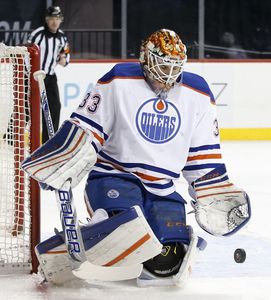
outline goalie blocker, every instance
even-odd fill
[[[97,158],[96,151],[92,144],[93,135],[90,131],[82,128],[71,120],[66,120],[53,137],[35,151],[26,159],[22,163],[22,167],[29,175],[40,183],[42,188],[47,187],[53,189],[61,189],[67,180],[72,179],[71,184],[71,188],[74,188],[90,170],[96,162]]]

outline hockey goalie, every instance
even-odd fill
[[[230,181],[221,154],[215,102],[213,95],[206,81],[198,75],[184,71],[185,63],[187,59],[185,45],[174,31],[161,29],[149,36],[141,45],[139,63],[123,63],[117,64],[97,82],[96,87],[87,92],[84,98],[70,118],[64,122],[56,134],[23,162],[23,169],[48,189],[60,189],[69,178],[73,188],[88,174],[85,189],[85,202],[91,218],[90,222],[81,229],[88,260],[98,265],[111,266],[131,265],[143,263],[143,271],[137,279],[138,286],[173,285],[182,286],[188,276],[198,251],[205,248],[206,242],[194,233],[192,227],[186,223],[186,200],[176,190],[175,182],[182,175],[188,182],[192,205],[197,222],[202,229],[215,236],[225,236],[235,233],[247,223],[250,217],[250,204],[248,196],[243,190]],[[40,268],[48,281],[59,283],[74,278],[67,260],[63,235],[57,232],[55,236],[37,245],[36,250],[40,263]],[[150,237],[145,241],[140,239],[145,236]]]

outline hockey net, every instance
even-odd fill
[[[37,83],[33,79],[32,73],[40,68],[39,47],[35,45],[12,47],[0,43],[0,49],[0,163],[0,274],[36,271],[37,267],[37,262],[34,252],[34,247],[39,241],[39,191],[38,184],[28,177],[20,168],[21,161],[39,146],[40,138],[40,114],[39,95]]]

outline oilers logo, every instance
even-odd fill
[[[136,123],[137,129],[143,138],[153,143],[165,143],[174,138],[179,130],[181,122],[180,114],[175,105],[168,101],[159,98],[155,98],[147,101],[142,104],[139,109],[136,115]]]

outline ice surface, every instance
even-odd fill
[[[212,237],[203,231],[196,225],[193,215],[188,215],[188,223],[192,225],[197,234],[205,238],[208,243],[206,250],[201,253],[195,266],[190,280],[183,289],[173,287],[165,288],[137,288],[134,280],[122,282],[89,282],[73,281],[63,286],[38,285],[40,278],[36,275],[27,275],[5,276],[0,277],[0,299],[55,299],[59,300],[66,299],[133,300],[163,300],[167,299],[172,300],[271,300],[271,226],[270,222],[271,192],[269,188],[271,184],[271,142],[222,142],[222,153],[227,166],[229,176],[235,184],[243,188],[250,195],[252,206],[252,219],[244,229],[233,236],[221,238]],[[60,228],[58,213],[53,194],[49,192],[42,192],[42,240],[52,235],[54,226]],[[83,191],[84,185],[83,183],[73,191],[80,219],[84,221],[87,216],[83,205]],[[242,265],[234,262],[233,253],[236,248],[245,248],[247,255],[247,259]],[[186,184],[180,181],[177,189],[187,197]],[[186,211],[190,210],[189,203]]]

